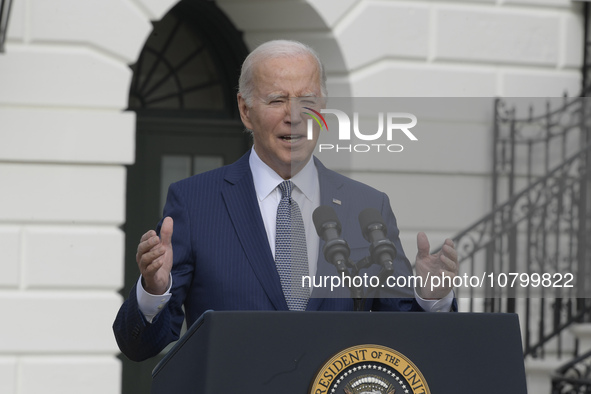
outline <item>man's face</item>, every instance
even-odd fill
[[[312,98],[321,98],[320,76],[316,62],[310,55],[296,57],[282,57],[264,60],[255,65],[253,74],[254,90],[252,100],[252,106],[248,107],[239,93],[238,100],[241,117],[244,124],[247,128],[253,131],[254,148],[260,159],[286,180],[297,173],[308,161],[314,149],[318,136],[318,132],[315,128],[313,140],[307,140],[306,118],[302,118],[301,110],[298,110],[298,102],[302,102],[302,106],[313,105]]]

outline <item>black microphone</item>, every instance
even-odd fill
[[[326,260],[336,266],[338,272],[345,272],[347,268],[346,265],[349,259],[350,253],[350,249],[346,241],[340,237],[342,226],[333,208],[329,206],[319,206],[313,213],[313,221],[319,237],[325,241],[323,252]]]
[[[360,213],[358,218],[364,238],[370,243],[370,254],[374,263],[381,265],[383,269],[382,273],[390,275],[394,272],[394,262],[397,252],[393,242],[387,238],[387,227],[379,211],[374,208],[367,208]]]

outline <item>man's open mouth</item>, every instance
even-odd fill
[[[303,138],[303,136],[301,135],[287,135],[280,137],[280,138],[286,141],[293,142],[299,141],[299,140]]]

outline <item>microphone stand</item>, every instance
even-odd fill
[[[349,258],[345,264],[341,262],[336,264],[335,265],[338,273],[344,277],[349,278],[349,287],[350,293],[354,303],[354,311],[364,311],[364,307],[365,301],[362,286],[358,287],[354,285],[354,278],[359,276],[359,269],[355,263],[354,264]],[[352,272],[348,272],[350,271],[346,268],[351,266]]]

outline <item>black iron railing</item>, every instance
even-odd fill
[[[555,375],[552,379],[552,394],[591,394],[591,350],[564,365],[557,370]]]
[[[546,102],[542,116],[533,116],[533,108],[526,117],[518,118],[516,108],[523,104],[517,100],[512,108],[499,99],[496,105],[494,148],[493,189],[493,211],[453,238],[460,254],[461,271],[470,274],[492,273],[499,274],[524,273],[524,279],[550,274],[553,279],[567,274],[572,275],[572,287],[550,286],[521,286],[521,279],[516,286],[500,285],[472,288],[457,295],[461,298],[468,297],[470,311],[515,312],[521,316],[524,333],[524,354],[542,358],[550,342],[558,354],[576,352],[576,342],[564,343],[563,330],[575,322],[589,321],[591,317],[591,303],[584,299],[591,290],[589,270],[591,263],[591,252],[587,241],[591,233],[590,197],[591,147],[589,136],[591,108],[585,98]]]
[[[552,394],[582,394],[587,393],[591,394],[591,350],[576,358],[559,368],[552,379]],[[584,3],[585,28],[584,33],[584,63],[582,69],[582,97],[588,97],[591,92],[591,80],[589,77],[591,74],[591,30],[590,28],[591,20],[590,16],[591,8],[588,3]],[[588,263],[591,255],[590,247],[591,241],[589,238],[591,235],[591,230],[587,227],[586,233],[581,235],[578,241],[580,246],[581,254],[585,254],[585,256],[578,256],[583,262],[586,257]],[[590,299],[577,299],[578,305],[577,309],[582,320],[588,321]],[[587,178],[587,187],[581,186],[582,192],[579,198],[583,201],[591,197],[591,189]],[[587,170],[588,178],[591,171],[589,165],[590,158],[588,154],[587,159]],[[589,227],[589,219],[587,216],[587,225]],[[587,134],[588,141],[590,139],[589,134]],[[581,246],[587,244],[586,248]],[[582,216],[580,220],[585,220]]]

